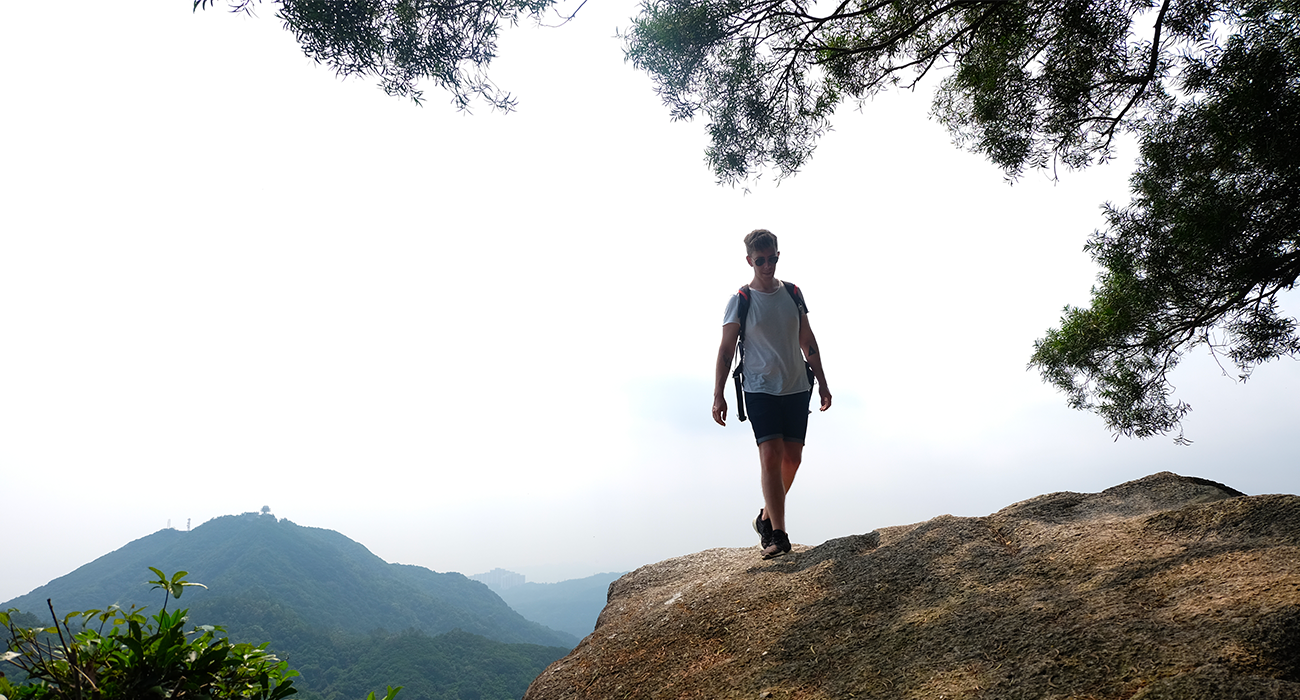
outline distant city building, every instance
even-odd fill
[[[495,591],[505,590],[525,583],[525,576],[521,574],[498,568],[496,568],[486,573],[482,573],[469,576],[470,579],[482,582]]]

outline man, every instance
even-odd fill
[[[831,406],[832,397],[825,380],[819,348],[810,327],[801,293],[777,279],[775,273],[779,255],[776,236],[764,229],[756,229],[745,237],[746,260],[753,270],[753,279],[744,291],[750,299],[745,319],[742,380],[745,406],[758,444],[764,505],[753,524],[761,539],[762,555],[765,560],[791,551],[785,520],[785,499],[801,462],[812,390],[806,367],[810,367],[817,382],[822,412]],[[727,413],[726,384],[740,333],[741,292],[730,299],[724,317],[722,340],[717,359],[712,418],[724,427]]]

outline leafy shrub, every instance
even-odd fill
[[[46,628],[21,626],[29,617],[14,609],[0,614],[0,623],[9,633],[7,650],[0,658],[21,669],[27,679],[14,685],[0,676],[0,700],[131,700],[151,698],[280,700],[296,693],[292,678],[299,674],[261,645],[231,642],[221,627],[204,625],[185,631],[189,610],[166,611],[171,598],[179,599],[186,587],[203,585],[184,580],[188,572],[178,571],[170,577],[151,567],[157,579],[147,582],[164,591],[163,606],[156,615],[146,618],[143,608],[110,606],[106,609],[71,612],[59,619],[50,600],[46,600],[55,625]],[[400,688],[389,687],[384,700],[391,700]]]

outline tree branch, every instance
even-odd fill
[[[1102,149],[1109,149],[1115,135],[1115,131],[1128,112],[1145,92],[1150,83],[1154,79],[1158,66],[1160,50],[1160,40],[1164,18],[1166,13],[1169,8],[1171,0],[1164,0],[1155,22],[1150,58],[1146,75],[1132,97],[1111,122],[1111,126],[1105,131],[1106,139]]]

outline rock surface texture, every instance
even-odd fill
[[[1163,472],[1095,494],[1053,493],[1017,503],[985,518],[947,516],[801,548],[780,559],[761,561],[755,549],[715,549],[643,567],[614,582],[594,633],[535,680],[524,700],[651,698],[825,698],[1225,700],[1300,699],[1300,497],[1289,495],[1246,496],[1214,482]]]

